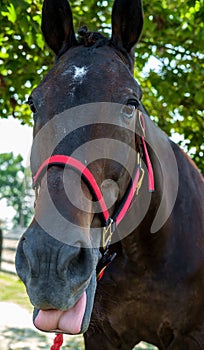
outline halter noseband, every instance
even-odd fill
[[[102,272],[107,265],[112,261],[115,256],[114,254],[110,255],[107,254],[113,233],[125,216],[130,206],[135,195],[137,195],[141,186],[144,175],[144,170],[142,167],[141,160],[142,156],[138,152],[138,158],[136,167],[125,194],[119,207],[112,217],[107,207],[100,188],[95,179],[95,178],[88,168],[80,161],[70,156],[62,155],[60,154],[54,155],[45,160],[41,165],[33,178],[33,187],[36,192],[36,200],[37,198],[37,194],[41,179],[49,167],[53,166],[57,166],[62,168],[69,167],[77,171],[81,176],[96,200],[98,201],[104,221],[104,225],[102,237],[103,256],[102,261],[98,263],[103,266],[99,268],[99,280],[102,276]],[[143,114],[139,111],[139,120],[142,131],[141,142],[148,171],[149,192],[154,192],[154,176],[151,162],[149,156],[145,140],[145,122]],[[103,259],[105,263],[103,264]]]

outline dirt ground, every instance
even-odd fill
[[[32,313],[28,311],[24,308],[14,303],[6,302],[0,302],[0,350],[49,350],[53,343],[53,340],[55,336],[54,334],[46,333],[38,331],[33,325],[32,320]],[[64,342],[61,350],[69,349],[74,350],[84,350],[83,341],[83,336],[72,336],[64,335]],[[151,350],[156,349],[154,346],[148,345],[144,343],[140,343],[134,350],[144,350],[142,349]]]
[[[53,343],[54,335],[40,332],[33,326],[32,321],[32,314],[20,306],[13,303],[4,302],[0,302],[0,350],[39,350],[44,349],[49,350]],[[84,350],[83,341],[81,336],[74,337],[72,336],[64,336],[64,347],[61,349]]]

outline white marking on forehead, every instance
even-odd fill
[[[79,80],[84,78],[88,71],[88,67],[84,66],[85,67],[80,67],[76,66],[72,65],[74,66],[71,66],[62,73],[62,76],[65,76],[69,74],[73,74],[73,79],[75,80]]]
[[[79,67],[74,65],[70,65],[62,74],[62,76],[71,75],[69,79],[70,83],[70,87],[69,94],[73,98],[75,93],[76,87],[76,85],[81,85],[88,71],[88,67],[84,66],[83,67]]]
[[[74,77],[73,75],[74,80],[79,80],[84,78],[87,73],[87,67],[79,67],[75,66],[73,67],[74,69]]]

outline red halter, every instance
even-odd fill
[[[33,188],[37,189],[40,183],[41,178],[49,167],[54,166],[62,167],[63,168],[67,166],[72,168],[79,172],[93,194],[99,205],[104,219],[105,227],[103,233],[102,241],[102,245],[105,251],[111,240],[112,235],[116,228],[120,223],[123,219],[127,212],[130,206],[134,196],[138,191],[141,185],[144,173],[144,171],[141,166],[141,161],[138,162],[131,180],[119,208],[116,212],[112,218],[107,207],[101,191],[93,175],[87,167],[80,161],[70,156],[63,155],[54,155],[50,157],[43,162],[33,178]],[[141,129],[142,127],[142,136],[141,136],[143,148],[144,153],[148,171],[149,185],[149,191],[154,191],[154,178],[153,171],[151,163],[145,141],[145,122],[143,114],[139,114]]]
[[[101,191],[94,177],[88,168],[80,161],[70,156],[60,155],[53,155],[44,161],[33,178],[33,185],[35,189],[39,183],[41,178],[45,172],[47,168],[51,166],[55,166],[64,167],[68,166],[76,170],[81,173],[82,177],[86,182],[96,198],[99,204],[106,224],[109,225],[110,221],[110,215],[105,202]],[[126,194],[126,198],[123,205],[118,213],[114,216],[114,220],[117,226],[119,224],[125,215],[129,207],[138,185],[141,170],[138,165],[136,172],[132,181],[132,184]]]

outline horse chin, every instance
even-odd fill
[[[95,276],[93,276],[87,289],[82,293],[80,297],[72,307],[66,310],[41,310],[34,308],[33,318],[33,322],[36,328],[42,331],[69,334],[75,335],[76,334],[80,334],[86,332],[89,326],[93,305],[96,287],[96,280]]]

